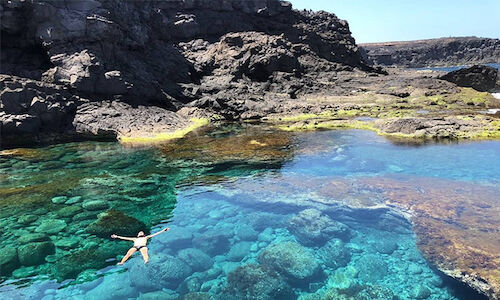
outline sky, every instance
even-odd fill
[[[357,43],[412,40],[456,36],[473,36],[493,38],[500,38],[500,0],[289,0],[296,9],[324,10],[336,14],[339,18],[347,20],[354,37]]]

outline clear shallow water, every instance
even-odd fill
[[[419,252],[411,225],[401,216],[386,209],[362,210],[347,207],[332,199],[333,195],[359,178],[394,178],[473,183],[487,188],[497,186],[500,178],[500,141],[412,147],[396,145],[368,131],[331,131],[291,135],[260,128],[236,126],[221,128],[207,135],[181,141],[175,147],[169,146],[162,149],[126,149],[111,143],[75,143],[42,148],[17,157],[0,157],[1,224],[4,230],[1,248],[16,248],[43,243],[55,244],[55,251],[27,248],[43,258],[35,263],[17,263],[12,274],[6,272],[0,288],[0,297],[8,299],[119,299],[130,298],[153,299],[175,299],[186,295],[217,299],[326,299],[341,294],[362,299],[391,299],[392,295],[404,299],[472,299],[479,296],[448,279],[432,268]],[[154,231],[168,224],[170,231],[152,240],[149,246],[152,261],[145,267],[140,256],[135,256],[123,267],[112,266],[130,244],[96,237],[87,229],[108,209],[122,212],[142,222]],[[349,194],[350,205],[354,206],[375,196],[361,189]],[[21,236],[39,234],[28,242],[19,240]],[[106,232],[107,223],[99,232]]]

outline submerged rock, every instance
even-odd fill
[[[364,255],[356,261],[355,266],[359,270],[358,277],[361,280],[368,283],[375,282],[382,279],[386,276],[388,272],[388,268],[387,264],[380,256],[374,255],[368,254],[370,255]]]
[[[332,239],[326,244],[317,251],[318,256],[322,260],[325,265],[335,269],[339,267],[346,266],[349,262],[351,258],[351,255],[349,250],[340,239]]]
[[[224,293],[227,295],[228,299],[248,299],[277,300],[282,300],[295,299],[296,295],[290,287],[277,272],[266,266],[253,264],[241,266],[228,274],[227,281],[228,283],[227,288]]]
[[[53,273],[58,280],[61,281],[67,279],[74,279],[82,272],[91,269],[99,269],[104,267],[109,264],[106,260],[115,257],[119,253],[125,253],[130,247],[130,245],[123,243],[103,243],[100,245],[86,246],[85,248],[74,251],[58,259],[52,266]]]
[[[322,271],[317,260],[311,252],[297,243],[293,242],[283,242],[268,246],[258,255],[258,261],[262,264],[270,267],[274,269],[279,273],[285,276],[292,283],[300,285],[306,285],[309,283],[320,279],[322,275]]]
[[[213,264],[213,259],[201,250],[194,248],[188,248],[179,251],[178,257],[191,267],[193,271],[197,272],[204,271],[210,268]]]
[[[159,290],[165,287],[172,289],[176,289],[180,283],[192,273],[192,268],[182,260],[172,256],[164,255],[158,255],[152,256],[150,261],[146,266],[142,261],[138,260],[131,266],[129,274],[133,285],[142,290],[149,291]]]
[[[146,225],[142,222],[120,211],[116,210],[111,210],[98,216],[98,220],[95,221],[88,226],[85,231],[96,236],[108,238],[113,234],[129,236],[136,236],[139,231],[150,232]]]
[[[240,242],[233,245],[227,255],[228,260],[233,261],[239,261],[249,254],[252,244],[251,242]]]
[[[19,237],[18,240],[21,244],[26,244],[30,243],[35,242],[49,241],[50,240],[48,236],[44,234],[40,233],[28,233],[30,234],[25,234]]]
[[[109,205],[106,201],[100,200],[94,200],[90,201],[87,201],[82,204],[82,207],[86,210],[91,211],[104,210],[108,208],[109,206]]]
[[[210,255],[217,255],[228,251],[230,244],[227,235],[216,230],[210,230],[202,234],[195,236],[192,241],[194,246],[202,250]]]
[[[36,242],[20,246],[18,249],[18,257],[21,264],[25,266],[33,266],[41,264],[45,262],[45,256],[55,253],[55,245],[51,242]]]
[[[11,272],[19,267],[20,265],[16,248],[9,246],[5,247],[3,247],[0,253],[0,276],[5,276],[10,275]]]
[[[305,209],[291,219],[288,226],[289,230],[293,233],[299,242],[307,246],[321,246],[328,240],[334,237],[342,239],[347,239],[350,235],[350,231],[347,226],[339,222],[332,220],[327,216],[323,214],[318,210],[314,209]]]
[[[128,274],[125,273],[119,274],[114,273],[113,276],[104,276],[103,281],[93,289],[87,292],[84,298],[87,299],[100,299],[104,300],[123,299],[135,298],[137,291],[133,288],[130,280]]]
[[[58,233],[64,230],[67,226],[66,222],[64,220],[54,219],[50,219],[48,220],[43,220],[41,224],[35,229],[35,232],[39,233],[54,234]]]

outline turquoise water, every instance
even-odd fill
[[[480,299],[478,295],[435,270],[420,253],[410,222],[396,211],[386,209],[362,209],[361,202],[381,200],[361,189],[351,191],[348,198],[337,199],[340,190],[364,178],[389,178],[393,179],[473,183],[486,189],[498,187],[500,176],[500,141],[439,145],[409,146],[394,144],[371,132],[354,130],[291,134],[275,132],[265,127],[232,125],[216,129],[202,136],[193,137],[159,149],[131,149],[112,143],[72,143],[41,148],[22,155],[0,157],[0,224],[3,228],[1,249],[17,249],[17,258],[2,256],[1,299],[128,299],[301,299],[364,299]],[[149,245],[151,261],[146,267],[138,254],[122,267],[113,266],[131,245],[106,238],[112,230],[121,230],[114,225],[110,210],[120,212],[116,220],[127,221],[130,233],[139,228],[157,230],[168,225],[172,230],[153,239]]]

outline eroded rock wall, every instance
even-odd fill
[[[400,42],[373,43],[360,45],[365,53],[367,60],[376,65],[390,66],[411,67],[413,68],[435,66],[450,66],[495,63],[500,62],[500,40],[496,39],[469,37],[463,37],[461,38],[446,38],[412,41]]]
[[[64,103],[74,95],[83,100],[77,103],[112,101],[128,102],[132,107],[153,105],[174,112],[190,103],[213,103],[222,99],[226,102],[237,101],[277,90],[284,91],[285,98],[294,98],[299,90],[310,88],[312,79],[304,79],[305,74],[329,73],[344,70],[371,70],[364,63],[346,22],[329,13],[292,10],[290,2],[274,0],[197,0],[132,1],[114,0],[72,0],[56,1],[34,0],[0,0],[1,26],[1,73],[11,76],[11,82],[19,77],[36,85],[52,84],[72,95],[60,94]],[[238,119],[246,109],[233,111],[238,104],[220,103],[229,109],[225,116]],[[0,119],[2,125],[18,113],[4,108],[5,104],[0,104],[2,111]],[[36,135],[40,132],[54,132],[42,123],[38,129],[29,133]],[[3,126],[2,137],[16,134],[7,126]],[[70,120],[79,110],[72,110],[68,114]],[[65,126],[64,130],[71,132],[75,127]],[[270,90],[269,83],[275,83]],[[32,99],[22,100],[31,103]]]

